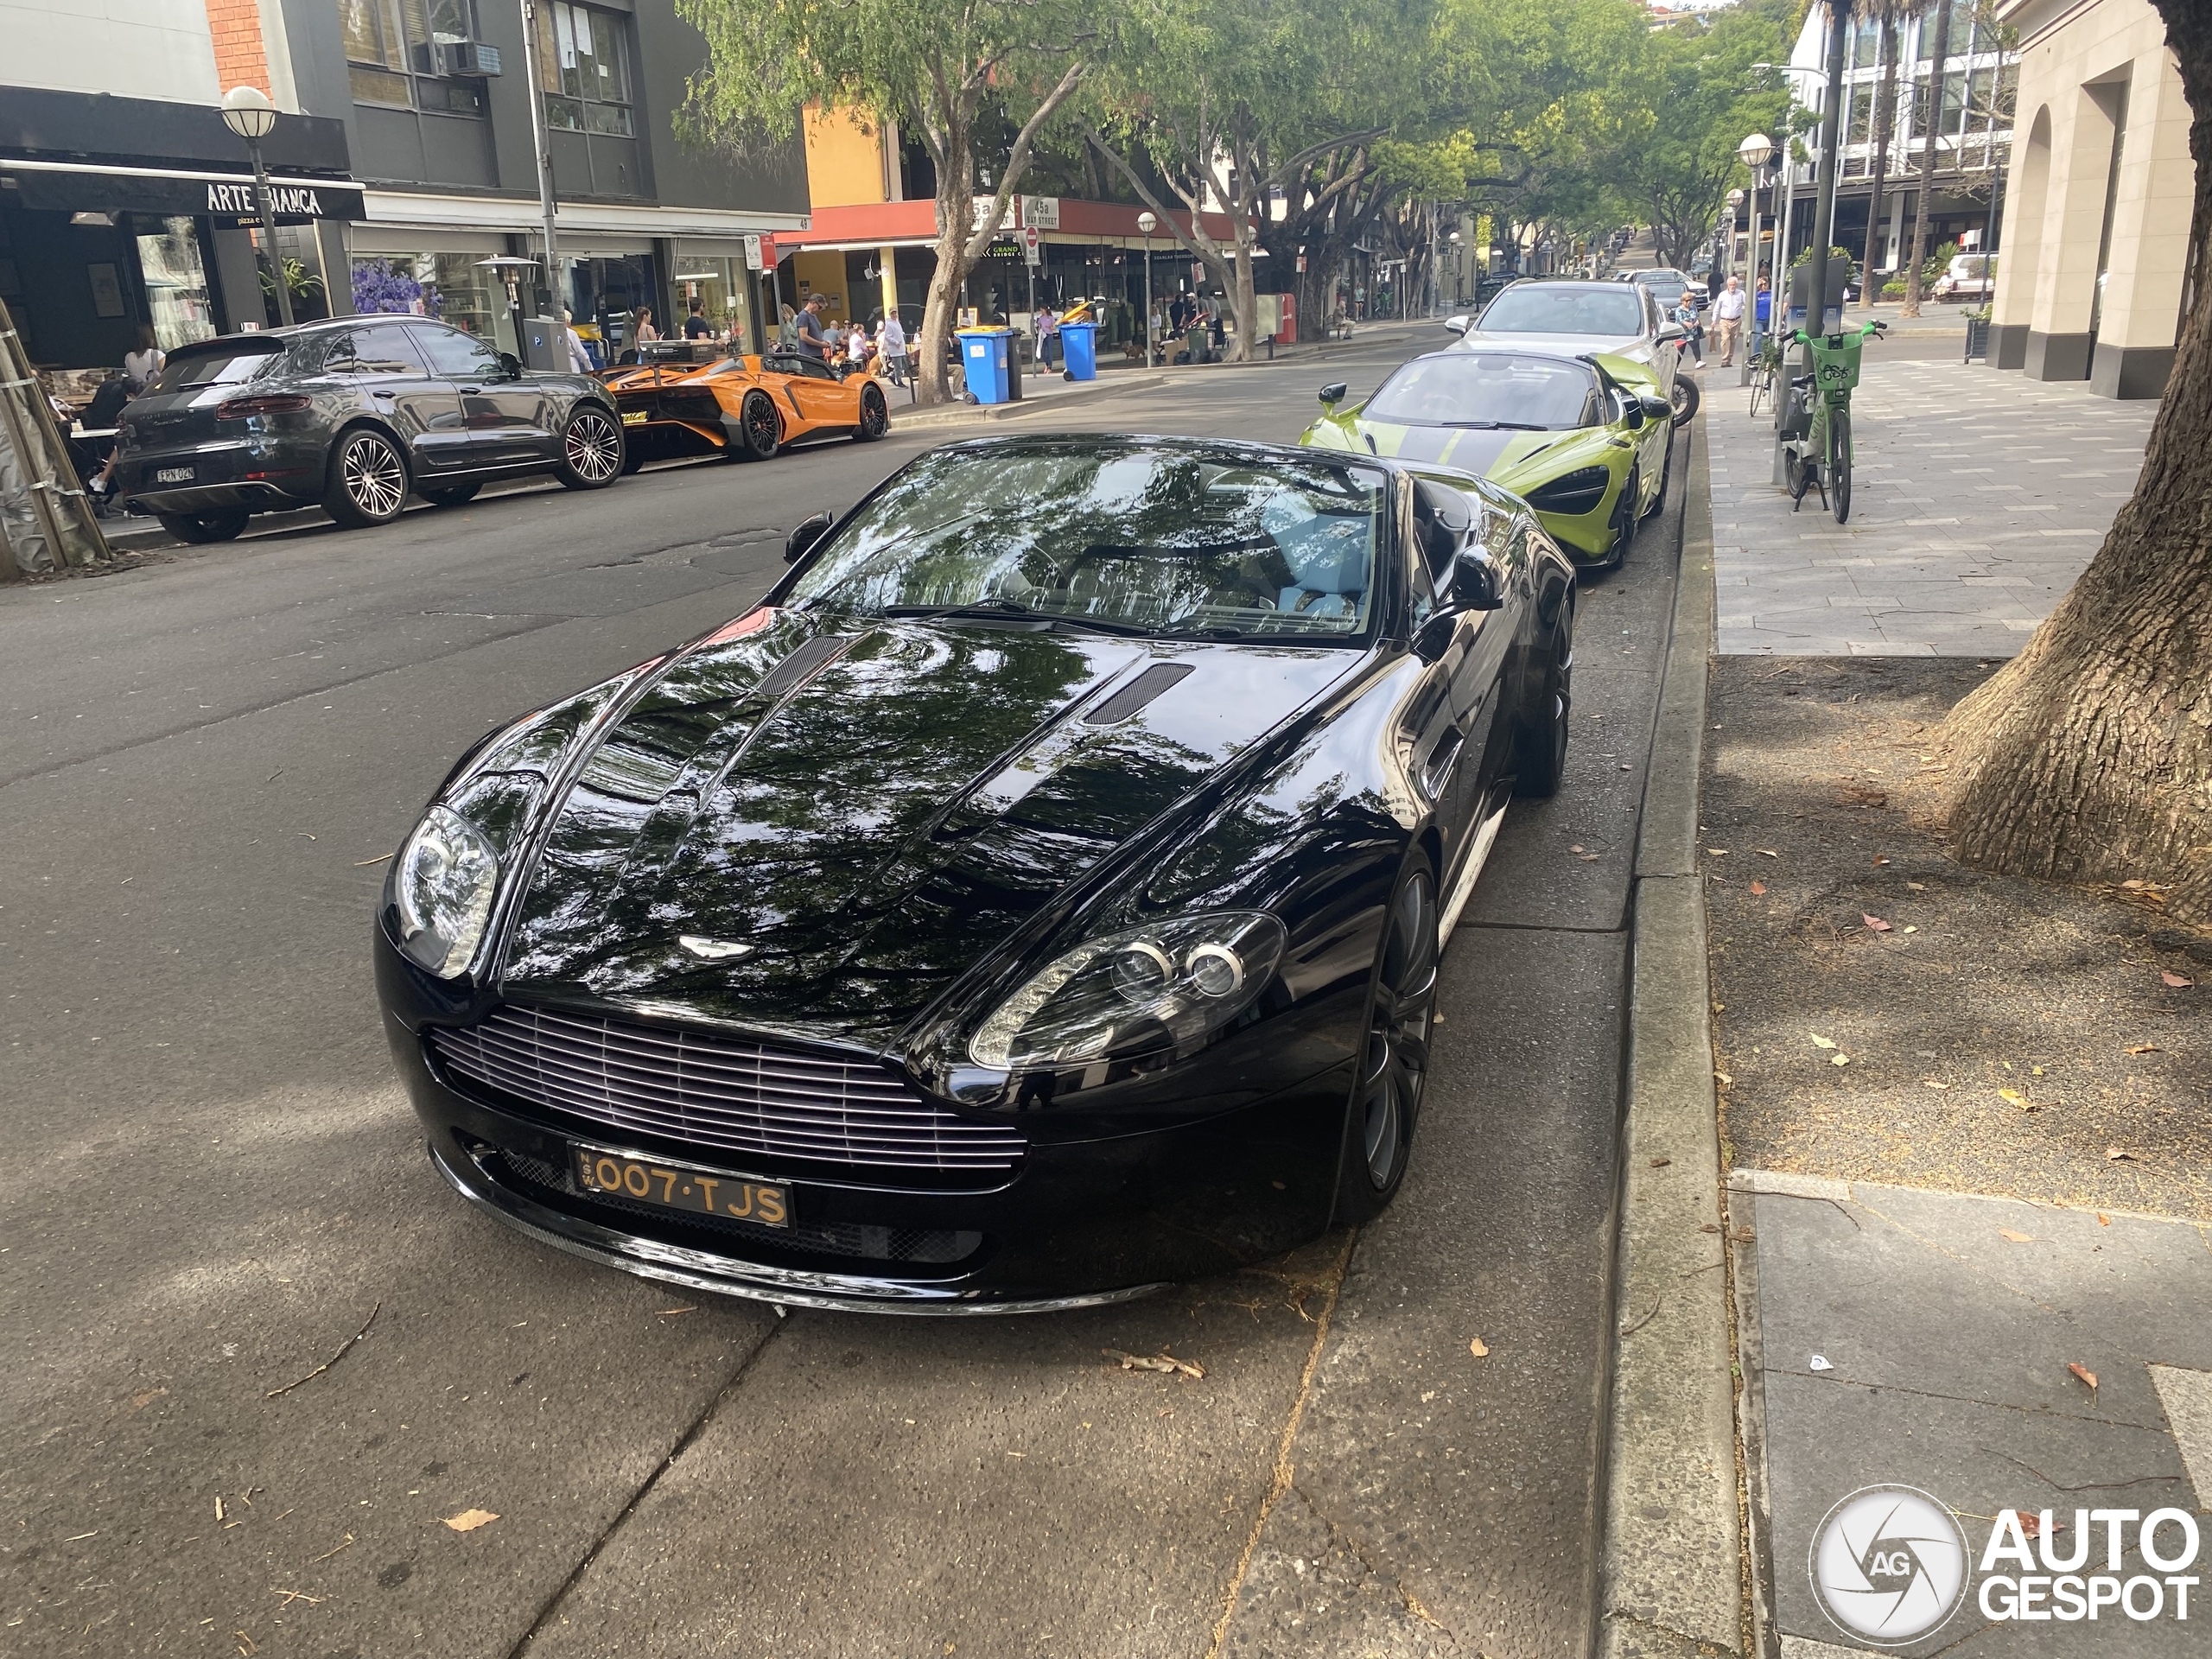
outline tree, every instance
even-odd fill
[[[1881,74],[1873,115],[1874,156],[1871,181],[1868,226],[1862,272],[1862,299],[1870,308],[1876,301],[1882,283],[1878,275],[1881,249],[1881,213],[1897,102],[1896,70],[1902,38],[1899,24],[1910,20],[1917,8],[1917,0],[1859,0],[1859,16],[1878,21]]]
[[[1654,118],[1649,137],[1618,156],[1612,170],[1647,213],[1662,264],[1686,268],[1710,232],[1727,189],[1742,168],[1737,148],[1746,133],[1772,130],[1786,112],[1789,99],[1777,71],[1770,66],[1783,61],[1798,11],[1784,0],[1746,0],[1743,5],[1667,27],[1653,34],[1653,61],[1645,79]]]
[[[1071,0],[957,0],[943,7],[918,0],[678,0],[678,10],[707,40],[709,63],[690,82],[685,123],[694,135],[741,146],[790,137],[808,105],[849,109],[868,119],[894,118],[923,137],[938,175],[936,266],[929,286],[917,373],[922,403],[944,401],[950,330],[967,272],[989,245],[1030,162],[1038,136],[1080,86],[1100,49],[1095,19],[1103,8]],[[1020,122],[989,203],[979,209],[975,200],[978,124],[995,103]]]
[[[2164,889],[2169,918],[2212,923],[2212,282],[2205,250],[2212,245],[2212,13],[2197,0],[2152,0],[2164,21],[2192,118],[2190,143],[2195,167],[2188,308],[2138,485],[2086,572],[2019,655],[1952,710],[1942,732],[1951,765],[1945,805],[1957,855],[1970,864],[2075,883],[2142,879]]]
[[[1922,264],[1926,254],[1926,240],[1945,94],[1953,0],[1938,0],[1932,27],[1930,77],[1925,118],[1922,123],[1923,144],[1911,244],[1907,263],[1905,296],[1900,315],[1917,318],[1923,296]]]

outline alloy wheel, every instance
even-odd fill
[[[569,423],[564,438],[565,455],[569,468],[586,484],[597,485],[610,481],[621,472],[622,453],[621,436],[613,423],[597,411],[588,410],[576,415]]]
[[[748,396],[744,401],[741,415],[749,450],[755,455],[764,458],[773,455],[780,442],[780,423],[772,403],[766,396],[756,393]]]
[[[396,516],[404,504],[408,486],[404,463],[390,442],[378,433],[362,431],[349,440],[341,457],[341,484],[347,499],[365,520],[382,521]]]
[[[1417,870],[1402,886],[1394,904],[1380,963],[1366,1046],[1361,1102],[1362,1146],[1369,1185],[1376,1192],[1387,1192],[1401,1174],[1425,1083],[1438,975],[1438,918],[1433,883],[1426,870]]]

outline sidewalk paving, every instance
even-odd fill
[[[1851,520],[1840,526],[1811,493],[1794,515],[1789,497],[1770,482],[1773,435],[1770,419],[1747,417],[1748,392],[1724,372],[1707,377],[1706,426],[1711,443],[1719,652],[1723,654],[2012,656],[2074,582],[2133,487],[2157,405],[2097,398],[2084,384],[2043,383],[1958,361],[1882,359],[1880,345],[1870,346],[1853,411],[1857,448]]]

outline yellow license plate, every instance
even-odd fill
[[[646,423],[649,418],[649,412],[641,410],[622,411],[621,418],[624,425],[638,425]]]
[[[630,1201],[677,1212],[721,1217],[773,1228],[791,1226],[791,1194],[785,1185],[639,1158],[589,1146],[571,1145],[572,1166],[580,1186],[587,1192],[620,1197]]]

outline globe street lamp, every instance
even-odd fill
[[[1730,211],[1723,271],[1724,277],[1733,273],[1738,219],[1746,198],[1746,194],[1741,188],[1732,188],[1726,194],[1726,200]]]
[[[1149,239],[1160,223],[1155,214],[1147,210],[1139,213],[1137,224],[1145,238],[1145,298],[1144,330],[1146,344],[1146,365],[1148,370],[1154,366],[1153,322],[1153,276]]]
[[[256,180],[257,205],[282,324],[289,328],[294,322],[288,283],[276,242],[275,219],[269,178],[259,142],[272,130],[277,110],[270,99],[257,88],[243,85],[229,91],[221,100],[221,116],[227,128],[247,143]]]
[[[1451,254],[1454,276],[1453,287],[1453,303],[1455,307],[1464,302],[1464,239],[1461,232],[1455,230],[1448,233],[1446,239]]]
[[[1774,146],[1767,136],[1757,131],[1743,139],[1737,154],[1753,175],[1751,272],[1752,282],[1751,346],[1745,355],[1745,377],[1749,378],[1751,361],[1761,348],[1761,329],[1757,310],[1756,291],[1760,265],[1760,217],[1756,193],[1764,181],[1764,169],[1774,155]],[[1770,309],[1778,299],[1780,246],[1777,225],[1777,244],[1771,264],[1772,283],[1770,293]]]

